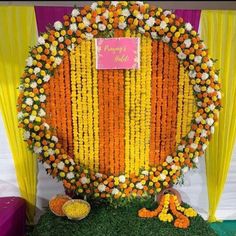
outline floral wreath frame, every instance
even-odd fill
[[[214,124],[218,119],[221,102],[220,84],[218,80],[218,72],[215,68],[213,59],[209,58],[207,49],[197,33],[192,27],[190,23],[184,23],[182,18],[177,18],[172,12],[163,10],[139,1],[103,1],[99,1],[80,9],[74,8],[70,16],[65,14],[63,23],[56,21],[53,27],[39,36],[37,45],[31,49],[26,68],[21,78],[20,93],[18,100],[18,112],[19,126],[25,129],[24,137],[32,151],[37,154],[38,158],[43,164],[48,173],[62,181],[64,186],[69,192],[89,197],[113,199],[129,198],[138,196],[142,197],[155,194],[177,182],[188,169],[196,167],[198,157],[203,155],[214,130]],[[164,162],[158,166],[140,170],[140,175],[129,175],[110,176],[100,173],[96,173],[83,167],[75,162],[70,156],[66,154],[58,142],[58,138],[52,134],[52,129],[46,122],[45,105],[46,101],[45,86],[55,70],[62,61],[64,50],[71,50],[83,40],[91,40],[97,36],[111,35],[114,29],[124,30],[128,28],[155,40],[160,40],[169,45],[177,55],[180,63],[182,63],[190,78],[190,82],[193,86],[197,109],[191,124],[191,130],[181,141],[177,146],[177,150],[166,158]]]

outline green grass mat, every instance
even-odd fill
[[[207,222],[206,222],[199,216],[191,220],[191,225],[187,230],[175,228],[171,223],[163,223],[156,218],[148,219],[142,219],[137,216],[137,211],[143,206],[147,207],[147,204],[141,203],[136,203],[125,207],[120,207],[116,209],[109,206],[92,206],[92,209],[88,217],[80,221],[71,221],[66,218],[55,217],[50,211],[47,211],[40,219],[30,236],[127,236],[175,236],[215,236],[217,235]]]

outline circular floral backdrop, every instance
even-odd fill
[[[139,1],[99,1],[79,9],[75,8],[70,15],[64,15],[64,22],[57,22],[44,33],[39,36],[37,44],[31,49],[24,72],[21,78],[20,93],[18,101],[18,116],[20,125],[24,130],[24,137],[30,148],[43,164],[48,173],[62,181],[65,188],[72,193],[89,197],[113,199],[131,198],[138,196],[142,197],[159,193],[162,189],[177,183],[181,176],[191,168],[195,167],[199,157],[203,155],[212,135],[221,105],[221,96],[218,72],[214,66],[214,60],[209,57],[207,49],[197,33],[190,24],[185,22],[170,11],[166,11]],[[114,37],[140,37],[141,65],[139,70],[96,70],[96,51],[94,38],[112,38]]]

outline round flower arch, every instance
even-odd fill
[[[78,195],[85,195],[89,197],[114,199],[129,198],[140,196],[154,195],[163,189],[176,183],[180,177],[190,168],[194,168],[199,157],[203,155],[214,129],[214,123],[218,120],[218,116],[221,105],[221,98],[220,85],[218,81],[218,73],[214,66],[214,62],[208,55],[208,51],[197,33],[192,27],[190,23],[185,23],[182,18],[178,18],[172,12],[163,10],[139,1],[99,1],[80,9],[74,8],[70,16],[65,14],[63,23],[58,21],[46,32],[40,35],[37,45],[31,49],[24,72],[21,78],[20,93],[18,100],[18,115],[20,127],[24,128],[24,136],[31,150],[38,155],[38,159],[42,162],[48,173],[62,181],[67,190]],[[141,170],[139,175],[128,175],[110,176],[92,171],[74,162],[73,158],[65,153],[57,137],[53,135],[52,128],[46,122],[46,114],[45,109],[47,97],[45,91],[46,84],[54,74],[54,70],[59,66],[62,61],[65,50],[70,51],[84,40],[91,40],[96,37],[112,36],[114,29],[129,29],[147,37],[167,43],[174,51],[188,73],[194,92],[197,109],[191,124],[191,130],[179,143],[175,152],[166,157],[165,161],[157,166]]]

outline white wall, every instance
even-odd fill
[[[186,174],[185,179],[185,186],[177,186],[177,188],[180,192],[183,200],[188,203],[193,207],[206,219],[208,210],[208,202],[205,169],[205,161],[203,157],[199,162],[199,168]],[[1,117],[0,115],[0,196],[19,196],[19,193],[16,179],[14,167],[5,132]],[[236,168],[236,148],[235,148],[232,159],[232,161],[225,189],[218,208],[217,215],[219,219],[236,219],[236,172],[234,171]],[[47,207],[49,199],[56,194],[63,193],[64,191],[61,183],[59,183],[51,178],[46,172],[40,163],[39,167],[37,193],[37,210],[36,221],[42,213],[45,207]]]

